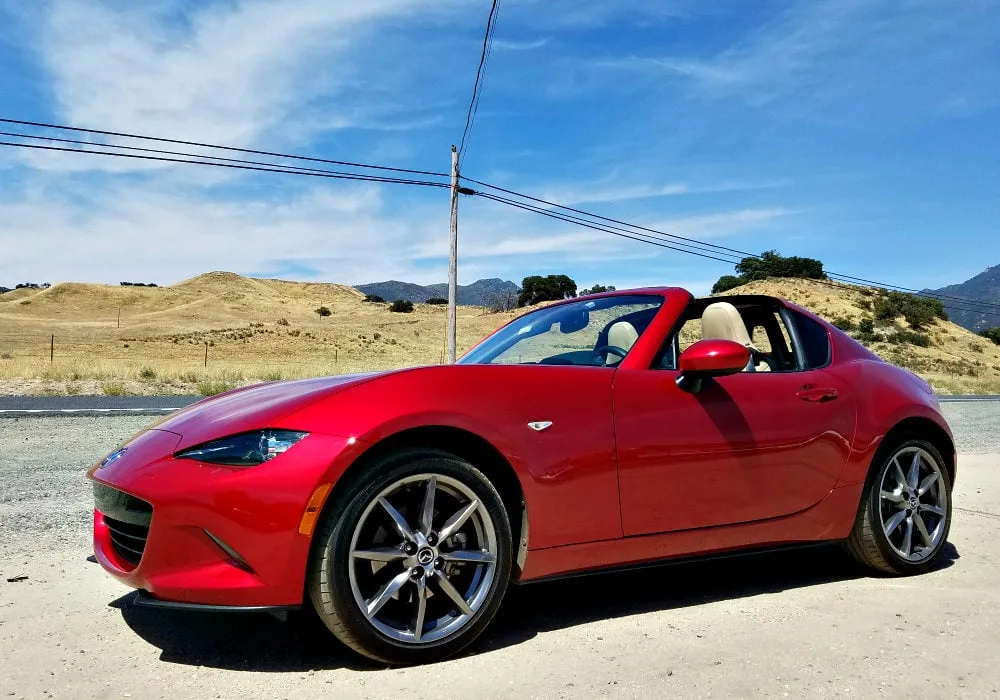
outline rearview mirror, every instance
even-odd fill
[[[748,348],[733,341],[721,339],[705,339],[695,343],[682,352],[678,362],[680,373],[676,381],[679,388],[690,393],[695,393],[701,390],[702,380],[706,377],[724,376],[741,372],[750,361],[750,352]]]
[[[590,321],[589,311],[585,309],[573,309],[564,311],[558,318],[559,322],[559,329],[562,334],[574,333],[584,329],[589,325]]]

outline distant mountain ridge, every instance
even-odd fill
[[[1000,306],[1000,264],[988,268],[983,272],[964,282],[936,289],[923,290],[931,294],[941,294],[969,299],[974,301],[994,303]],[[994,311],[986,308],[976,309],[976,305],[945,299],[945,304],[950,320],[963,327],[976,332],[986,328],[1000,326],[1000,307]],[[954,308],[955,305],[964,307],[969,310],[959,310]]]
[[[448,283],[422,285],[394,280],[358,285],[354,287],[365,294],[377,295],[388,301],[401,299],[420,304],[432,298],[448,298]],[[462,305],[483,306],[488,304],[490,300],[510,294],[516,295],[520,288],[516,283],[498,278],[479,279],[469,285],[457,285],[457,304]]]

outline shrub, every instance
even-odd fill
[[[140,371],[139,375],[141,379],[149,381],[156,379],[157,375],[156,371],[149,367],[145,367]]]
[[[499,313],[512,311],[518,307],[518,292],[508,291],[507,292],[495,293],[488,296],[485,302],[485,310],[490,313]]]
[[[857,329],[857,325],[850,318],[844,317],[832,317],[831,322],[834,326],[843,331],[849,333]]]
[[[979,332],[979,335],[1000,346],[1000,327],[985,328]]]
[[[891,291],[876,299],[872,310],[877,320],[890,321],[902,315],[912,330],[920,330],[937,318],[947,321],[947,316],[942,303],[939,299],[928,297],[923,297],[895,291]]]
[[[123,383],[115,381],[106,381],[101,383],[101,389],[103,394],[109,396],[122,396],[126,394],[126,389]]]
[[[198,383],[197,388],[198,393],[203,396],[211,396],[222,393],[235,387],[234,383],[221,380],[204,380]]]
[[[290,324],[288,320],[284,318],[281,318],[276,321],[276,325],[283,326],[289,326]]]
[[[370,303],[385,303],[385,299],[379,295],[373,294],[366,294],[363,301]]]
[[[729,275],[724,275],[714,284],[711,290],[711,294],[718,294],[740,286],[747,282],[746,278],[741,276]]]
[[[373,339],[376,340],[380,340],[382,337],[380,333],[376,332],[373,335]]]
[[[896,344],[909,344],[921,347],[930,347],[931,343],[930,337],[923,333],[907,329],[900,329],[894,335],[889,336],[888,340]]]
[[[316,309],[315,308],[315,313],[319,315],[322,318],[332,315],[331,311],[327,306],[322,306]]]
[[[389,309],[391,312],[402,313],[409,313],[414,310],[414,306],[412,302],[407,300],[397,299],[390,305]]]
[[[445,305],[449,302],[446,298],[434,297],[433,298],[427,299],[425,303],[429,305]]]
[[[0,359],[5,360],[11,360],[13,359],[13,355],[11,353],[5,352],[1,354],[0,355]]]

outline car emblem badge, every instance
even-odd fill
[[[417,560],[419,564],[424,565],[429,565],[434,558],[434,554],[432,550],[428,548],[422,548],[417,554]]]
[[[100,467],[103,468],[107,467],[112,464],[118,460],[124,455],[128,448],[127,447],[123,447],[113,452],[103,459],[100,464]]]
[[[541,432],[547,429],[552,426],[552,421],[537,421],[535,422],[530,422],[527,424],[529,428],[537,432]]]

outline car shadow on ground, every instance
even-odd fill
[[[604,620],[656,611],[682,608],[717,601],[772,594],[792,589],[859,578],[869,575],[835,546],[830,545],[655,566],[512,587],[491,629],[466,653],[487,653],[526,641],[541,633]],[[357,670],[379,670],[386,666],[365,661],[339,644],[312,614],[294,612],[286,622],[265,613],[196,613],[135,606],[131,593],[110,604],[120,610],[127,625],[147,642],[161,649],[161,661],[235,670],[293,672],[346,667]],[[960,557],[953,545],[947,543],[940,569],[949,567]]]

